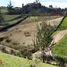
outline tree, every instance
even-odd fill
[[[53,6],[51,5],[49,5],[49,8],[53,8]]]
[[[11,1],[10,1],[7,7],[8,11],[8,14],[13,14],[15,10],[14,9],[12,5]]]
[[[51,24],[47,25],[46,22],[42,22],[38,27],[37,25],[37,30],[36,43],[37,48],[42,50],[42,55],[43,63],[45,58],[44,55],[44,51],[50,44],[52,40],[52,39],[51,35],[53,31],[53,27],[51,26],[49,25]]]
[[[0,24],[3,24],[4,23],[4,19],[0,10]]]
[[[24,3],[22,3],[22,9],[24,7]]]

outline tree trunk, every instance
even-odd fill
[[[44,64],[45,62],[45,54],[43,49],[42,54],[42,58]]]

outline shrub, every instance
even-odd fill
[[[24,32],[24,34],[26,37],[31,36],[30,32]]]

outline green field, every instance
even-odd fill
[[[58,67],[56,66],[55,66],[44,63],[39,62],[38,64],[33,61],[31,61],[27,59],[22,58],[15,56],[9,55],[4,53],[0,53],[0,61],[1,59],[3,63],[4,64],[0,65],[0,67],[30,67],[30,64],[33,64],[37,66],[35,67]]]
[[[66,16],[64,20],[58,29],[59,30],[63,30],[67,29],[67,18]]]
[[[62,58],[67,58],[67,35],[65,35],[64,38],[59,41],[53,49],[53,53],[57,56],[61,57]],[[65,17],[65,18],[60,26],[56,32],[54,32],[52,36],[54,36],[57,32],[58,34],[58,31],[67,29],[67,17]]]
[[[3,16],[5,20],[6,21],[11,20],[19,16],[20,15],[5,15]]]
[[[60,42],[56,44],[56,45],[53,49],[53,53],[57,56],[61,57],[62,58],[67,58],[67,34]]]
[[[2,28],[11,24],[13,24],[17,22],[22,19],[23,19],[23,17],[19,18],[16,17],[18,17],[21,15],[5,15],[3,16],[5,21],[5,25],[1,25],[0,28]],[[16,19],[14,18],[18,18]],[[10,21],[11,19],[12,21]],[[13,20],[13,19],[14,19],[15,20]]]
[[[7,8],[3,8],[2,10],[1,8],[1,13],[7,13],[8,9],[7,11]]]

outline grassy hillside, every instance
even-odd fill
[[[2,28],[11,24],[13,24],[17,22],[22,19],[24,18],[19,16],[21,15],[4,15],[3,18],[4,16],[5,24],[0,26],[0,28]],[[21,18],[18,18],[19,17]]]
[[[20,66],[25,67],[30,67],[30,64],[37,64],[33,62],[28,60],[29,59],[26,59],[14,56],[3,53],[0,53],[0,60],[4,61],[3,62],[2,66],[1,64],[0,67],[22,67]],[[39,62],[40,63],[35,66],[40,67],[58,67],[56,66],[55,66],[43,63]]]
[[[64,58],[67,58],[67,35],[65,35],[64,38],[59,41],[53,49],[53,53],[57,56]],[[64,20],[56,32],[55,31],[53,35],[56,35],[54,34],[58,33],[58,31],[62,30],[60,31],[67,29],[67,18],[66,16]]]
[[[53,49],[53,53],[57,56],[64,58],[67,58],[67,35],[57,44],[56,45]]]
[[[5,22],[6,21],[11,20],[19,16],[20,15],[4,15]]]
[[[7,8],[2,8],[1,11],[2,13],[6,13],[8,11]]]
[[[65,17],[64,21],[62,23],[58,29],[58,30],[62,30],[67,29],[67,17]]]

